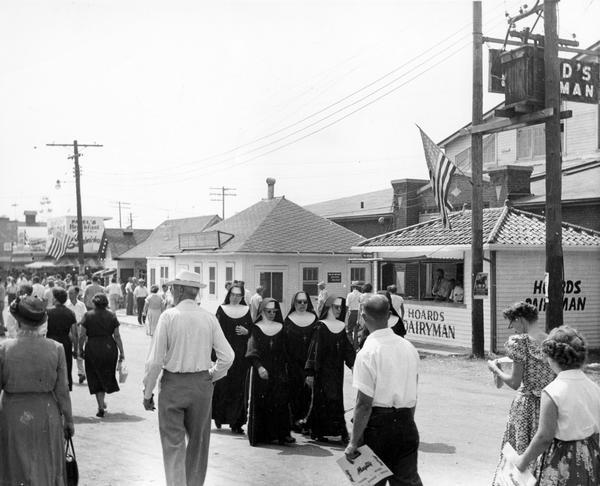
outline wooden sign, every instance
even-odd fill
[[[577,102],[594,104],[598,104],[599,99],[598,94],[598,90],[600,78],[599,64],[595,63],[572,60],[560,59],[561,78],[560,79],[560,93],[561,99]]]

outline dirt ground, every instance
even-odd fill
[[[424,485],[488,485],[495,467],[508,408],[514,392],[496,389],[483,362],[465,359],[427,356],[422,361],[416,419],[421,435],[419,466]],[[95,401],[85,386],[76,385],[72,395],[76,427],[75,440],[83,485],[163,485],[164,478],[156,412],[146,412],[141,405],[143,365],[149,342],[142,329],[132,325],[122,325],[122,334],[130,371],[130,375],[121,392],[108,396],[108,415],[102,420],[95,417]],[[296,445],[289,447],[275,445],[255,448],[249,446],[245,436],[234,436],[225,428],[219,431],[214,428],[211,437],[211,446],[207,485],[344,485],[345,480],[335,461],[343,452],[342,445],[317,443],[300,435]],[[354,393],[350,385],[351,376],[348,370],[346,377],[346,410],[353,408]],[[349,410],[347,420],[353,414]]]
[[[477,486],[489,484],[495,468],[508,409],[515,392],[507,388],[497,389],[483,361],[457,357],[444,357],[428,355],[422,357],[416,418],[421,437],[419,469],[424,484],[439,486]],[[74,440],[81,477],[80,484],[85,486],[134,485],[164,485],[164,476],[156,412],[146,412],[142,406],[142,382],[144,362],[150,340],[142,328],[134,324],[132,318],[120,318],[123,324],[121,328],[130,375],[120,392],[107,396],[108,410],[104,419],[95,418],[96,404],[86,385],[75,384],[72,396],[76,430]],[[239,485],[340,485],[347,484],[335,461],[344,453],[341,444],[316,442],[296,434],[297,444],[289,447],[274,445],[254,448],[249,446],[245,436],[234,436],[226,429],[212,429],[207,485],[216,486]],[[348,424],[352,414],[354,392],[351,387],[351,374],[347,369],[345,393]]]

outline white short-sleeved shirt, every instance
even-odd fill
[[[360,298],[362,294],[357,290],[353,290],[352,292],[348,293],[346,300],[347,309],[350,311],[358,311],[360,307]]]
[[[558,408],[558,420],[554,438],[565,441],[571,441],[584,439],[596,433],[600,433],[600,388],[579,369],[562,371],[558,374],[554,381],[547,385],[544,389]]]
[[[390,328],[376,330],[368,336],[362,349],[357,354],[353,372],[353,387],[373,398],[373,407],[412,408],[416,406],[417,398],[417,383],[419,356],[415,347],[408,341],[394,333]]]

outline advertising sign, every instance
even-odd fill
[[[327,283],[341,283],[342,281],[342,276],[341,272],[328,272],[327,275]]]
[[[46,242],[48,234],[46,226],[19,226],[17,229],[17,240],[16,244],[13,248],[13,252],[17,253],[44,252],[46,248]]]
[[[98,253],[102,241],[104,230],[104,226],[103,219],[99,217],[92,217],[84,216],[82,219],[83,225],[84,253],[93,254]],[[52,237],[61,238],[67,231],[73,235],[77,236],[77,218],[73,215],[54,218],[48,220],[48,242],[51,242]],[[67,248],[66,254],[77,254],[77,240]]]
[[[473,297],[477,299],[483,299],[488,297],[488,273],[482,272],[478,272],[476,276],[473,291]]]

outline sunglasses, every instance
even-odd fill
[[[309,302],[306,300],[297,300],[296,303],[299,304],[306,304]]]

